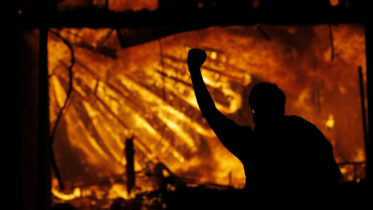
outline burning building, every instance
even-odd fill
[[[366,121],[365,110],[368,105],[366,89],[367,84],[366,29],[364,22],[329,24],[324,23],[306,24],[256,24],[228,23],[188,24],[183,27],[160,26],[144,27],[141,19],[124,26],[117,22],[106,25],[100,21],[96,27],[83,22],[70,26],[75,13],[67,21],[56,19],[57,24],[50,24],[45,32],[45,60],[47,72],[44,79],[48,87],[48,105],[44,107],[48,110],[48,142],[53,171],[50,177],[50,190],[53,203],[70,202],[82,209],[106,209],[117,198],[131,199],[138,195],[148,195],[158,190],[175,191],[179,185],[190,187],[202,186],[215,189],[242,189],[245,183],[245,175],[241,162],[224,148],[201,115],[193,91],[186,64],[188,49],[198,47],[206,50],[208,58],[202,69],[205,81],[219,109],[239,124],[254,126],[249,112],[248,97],[251,88],[260,81],[275,82],[287,95],[286,114],[302,116],[316,125],[333,145],[335,158],[343,174],[343,182],[358,183],[366,178]],[[95,11],[110,11],[116,14],[131,10],[129,17],[136,11],[141,15],[146,8],[150,14],[163,14],[162,11],[179,8],[161,1],[65,1],[56,5],[57,14],[68,14],[72,11],[89,8]],[[187,8],[210,12],[215,6],[221,9],[219,1],[196,1],[195,5],[191,3],[183,3]],[[270,5],[270,1],[242,1],[244,5],[252,5],[250,11]],[[164,186],[163,180],[169,180]]]

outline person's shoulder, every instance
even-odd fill
[[[301,123],[312,124],[312,123],[305,119],[299,116],[295,115],[286,115],[285,117],[284,115],[284,120],[287,122],[297,123]]]
[[[288,115],[284,117],[284,123],[292,126],[299,127],[297,128],[301,127],[309,129],[315,129],[319,130],[314,124],[307,120],[299,116],[293,115]]]
[[[285,117],[287,122],[286,124],[298,133],[301,134],[307,134],[310,136],[309,137],[321,139],[325,139],[325,137],[321,130],[314,124],[311,122],[301,117],[293,115],[289,116],[287,116]]]
[[[240,125],[237,127],[240,127],[240,129],[247,130],[252,130],[251,126],[247,125]]]
[[[301,121],[308,122],[308,121],[301,117],[296,115],[287,115],[283,117],[285,118],[284,119],[288,121]]]
[[[247,125],[243,125],[245,126],[237,126],[239,127],[239,131],[242,133],[246,134],[251,135],[253,131],[251,127]]]

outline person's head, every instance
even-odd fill
[[[262,82],[253,87],[250,94],[249,98],[249,102],[250,106],[254,119],[255,124],[262,124],[269,123],[284,116],[286,99],[285,95],[281,89],[275,84],[266,82]]]

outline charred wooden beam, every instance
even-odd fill
[[[128,194],[130,194],[132,189],[135,185],[135,181],[134,162],[134,150],[133,139],[135,137],[130,138],[125,140],[125,148],[126,162],[127,160],[126,166],[127,184],[127,190]]]

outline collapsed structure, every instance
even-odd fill
[[[243,26],[213,27],[180,33],[127,48],[121,48],[119,31],[112,29],[51,29],[48,38],[48,51],[50,91],[50,116],[51,130],[57,125],[54,143],[55,156],[63,179],[71,187],[98,185],[122,176],[125,184],[126,162],[124,151],[124,140],[134,135],[135,169],[140,178],[136,182],[137,191],[152,190],[157,188],[147,175],[158,162],[164,164],[170,171],[191,184],[214,184],[242,188],[245,180],[242,164],[222,146],[201,115],[197,105],[185,61],[188,49],[195,47],[207,49],[208,59],[202,70],[205,79],[220,110],[240,124],[253,126],[248,109],[248,95],[252,86],[261,81],[269,81],[278,84],[287,95],[287,114],[296,114],[312,122],[320,128],[333,145],[336,159],[340,166],[346,180],[358,180],[364,178],[364,139],[362,122],[358,67],[362,66],[365,73],[365,45],[364,28],[360,25],[313,25],[309,26],[260,26]],[[67,103],[59,124],[55,122],[67,98]],[[70,82],[73,90],[68,95]],[[59,189],[55,181],[54,188]]]

